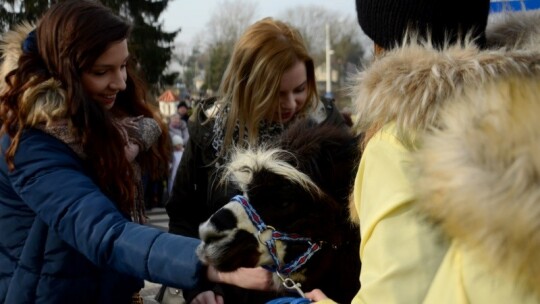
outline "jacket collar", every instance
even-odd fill
[[[489,50],[480,50],[471,42],[458,46],[447,47],[442,53],[427,44],[423,45],[411,44],[388,52],[375,60],[369,68],[357,75],[356,84],[352,90],[357,116],[359,132],[365,132],[373,123],[384,124],[394,120],[401,135],[406,139],[418,132],[437,125],[440,108],[452,97],[461,94],[467,87],[474,86],[511,75],[527,75],[531,73],[540,73],[539,51],[540,31],[540,12],[531,11],[520,13],[509,14],[502,18],[493,18],[490,22],[487,33],[488,44],[500,46]],[[502,39],[508,35],[513,38],[506,41]],[[408,129],[409,134],[402,134]]]
[[[23,123],[27,126],[35,126],[38,124],[48,124],[66,118],[68,112],[68,108],[65,97],[65,91],[58,80],[51,78],[41,83],[28,89],[23,94],[20,104],[20,108],[27,120]],[[19,58],[22,54],[22,44],[28,33],[36,27],[30,23],[24,22],[14,28],[14,30],[5,33],[1,40],[0,49],[2,60],[0,67],[0,94],[6,89],[5,76],[17,67]]]
[[[25,22],[15,27],[14,30],[7,32],[1,37],[0,50],[1,57],[0,74],[0,92],[4,91],[5,85],[5,78],[8,73],[17,67],[17,63],[19,58],[22,54],[22,44],[28,33],[34,29],[34,26],[32,24]]]

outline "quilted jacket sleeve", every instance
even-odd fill
[[[22,136],[15,158],[15,170],[9,173],[9,178],[13,188],[25,203],[53,230],[67,243],[97,265],[106,267],[147,280],[181,288],[192,288],[197,283],[201,266],[195,253],[195,248],[199,244],[198,240],[165,233],[159,230],[133,223],[127,220],[84,171],[81,162],[67,145],[40,131],[30,130]],[[2,141],[3,151],[7,146],[8,140],[4,137]]]

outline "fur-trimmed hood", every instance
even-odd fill
[[[540,11],[520,12],[497,17],[492,17],[487,34],[489,44],[499,46],[488,51],[480,50],[472,43],[446,48],[444,52],[438,51],[429,46],[411,45],[395,49],[376,59],[367,70],[358,74],[356,81],[357,85],[352,90],[358,121],[357,128],[361,133],[374,123],[382,124],[395,120],[400,130],[422,131],[436,124],[441,106],[451,97],[459,94],[468,86],[478,86],[494,79],[515,75],[539,74],[540,30]],[[504,37],[509,37],[505,44]]]
[[[28,89],[23,95],[20,106],[22,112],[27,118],[25,125],[30,126],[34,126],[40,123],[48,123],[65,118],[68,112],[67,105],[65,101],[65,91],[61,88],[61,83],[57,80],[51,78],[46,81],[34,87]],[[0,42],[0,95],[6,88],[5,77],[11,71],[17,68],[19,58],[22,54],[22,44],[28,35],[36,26],[26,22],[17,26],[11,31],[4,34]]]
[[[5,78],[8,73],[17,67],[17,63],[19,58],[22,54],[22,44],[29,32],[33,30],[34,26],[29,23],[22,23],[13,30],[6,33],[1,36],[0,47],[0,92],[4,91],[5,85]]]
[[[366,131],[372,123],[382,124],[392,121],[396,122],[400,138],[407,145],[417,148],[414,165],[419,177],[414,189],[418,192],[418,205],[425,214],[442,228],[446,235],[459,239],[474,248],[478,248],[488,256],[495,267],[504,269],[540,298],[540,195],[540,11],[530,11],[492,17],[488,26],[487,36],[491,49],[479,50],[473,44],[451,47],[442,52],[427,47],[412,45],[391,51],[375,61],[372,66],[359,75],[358,85],[354,88],[360,131]]]

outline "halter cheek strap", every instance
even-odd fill
[[[314,242],[309,238],[302,237],[297,234],[288,234],[277,231],[274,227],[265,224],[261,218],[245,196],[237,195],[230,200],[232,201],[240,203],[248,215],[251,221],[258,231],[258,240],[265,245],[272,258],[274,265],[270,266],[269,265],[263,266],[270,271],[278,273],[278,275],[282,274],[287,276],[301,267],[321,248],[319,244]],[[279,240],[287,242],[307,242],[310,246],[304,253],[294,260],[284,265],[279,261],[275,241]],[[260,236],[269,229],[271,232],[271,236],[268,240],[263,241]]]

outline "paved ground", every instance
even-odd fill
[[[158,228],[163,230],[166,231],[168,230],[168,217],[166,213],[165,208],[153,208],[150,210],[146,211],[147,215],[149,218],[147,225],[150,226]]]
[[[156,284],[151,282],[145,281],[145,286],[140,292],[141,297],[142,297],[145,304],[155,304],[159,303],[155,300],[155,296],[159,290],[161,286],[161,284]]]

